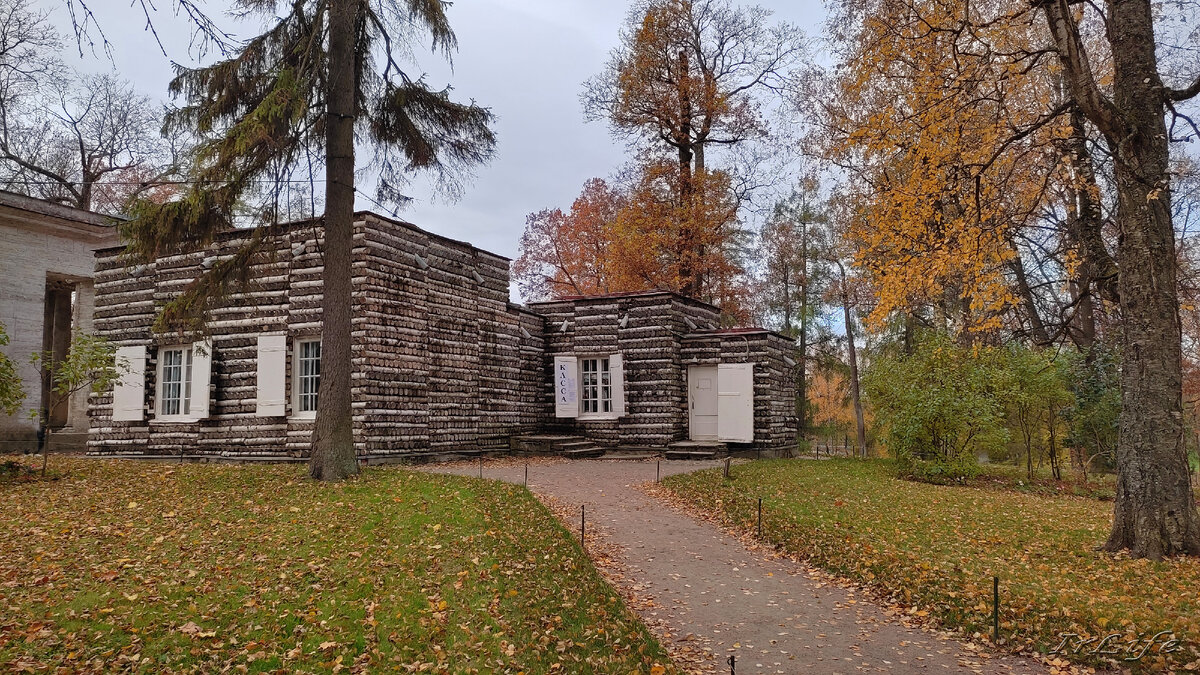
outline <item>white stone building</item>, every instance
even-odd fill
[[[0,453],[29,451],[35,448],[38,424],[28,413],[44,404],[45,384],[38,368],[30,362],[31,355],[39,350],[65,354],[73,329],[91,331],[94,299],[93,279],[95,264],[94,250],[118,243],[113,220],[102,215],[0,190],[0,319],[12,341],[3,350],[17,363],[27,397],[19,412],[10,416],[0,413]],[[78,450],[85,448],[88,429],[87,392],[82,392],[69,402],[50,413],[53,447]]]

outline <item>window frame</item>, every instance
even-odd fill
[[[192,415],[191,409],[194,350],[194,345],[165,345],[158,347],[156,357],[155,419],[166,421],[176,421],[183,422],[196,421],[197,418]],[[177,384],[179,388],[177,395],[168,398],[166,394],[168,382],[166,376],[168,367],[179,369],[179,381],[172,380],[171,384]],[[180,363],[167,366],[167,355],[176,352],[180,352]],[[166,413],[167,400],[177,403],[177,412]]]
[[[291,400],[291,418],[296,419],[316,419],[316,408],[319,403],[319,390],[321,374],[321,362],[323,354],[322,340],[320,336],[297,337],[293,341],[293,346]],[[311,344],[318,344],[318,352],[315,358],[303,356],[304,347]],[[305,363],[316,360],[316,373],[304,373],[303,368]],[[304,381],[314,379],[316,383],[316,389],[310,392],[304,391]],[[313,402],[312,410],[303,409],[304,403],[310,396]]]
[[[578,420],[611,420],[618,419],[613,402],[613,384],[611,366],[611,354],[578,356],[578,375],[579,405]],[[595,404],[595,410],[591,410],[589,404]],[[594,390],[594,395],[589,396],[590,390]],[[588,366],[594,363],[594,368]]]

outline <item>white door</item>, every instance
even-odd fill
[[[718,370],[716,366],[690,366],[688,370],[690,440],[716,440],[718,432],[718,412],[717,379]]]
[[[717,384],[718,392],[718,440],[725,442],[735,442],[748,443],[754,441],[754,410],[753,406],[754,364],[721,364],[718,368]]]

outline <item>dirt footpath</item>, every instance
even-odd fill
[[[529,465],[529,489],[550,499],[577,530],[580,506],[586,507],[589,534],[597,535],[596,547],[609,576],[686,669],[702,672],[730,673],[729,656],[735,656],[737,675],[752,673],[791,673],[844,674],[868,672],[929,673],[1046,673],[1047,667],[1030,659],[990,655],[987,650],[939,632],[903,625],[863,595],[830,582],[829,578],[808,567],[746,548],[741,542],[710,523],[683,514],[635,487],[655,480],[656,461],[575,460],[552,463],[538,462]],[[483,463],[483,477],[521,483],[526,465],[513,459]],[[715,462],[663,462],[663,475],[717,466]],[[478,464],[432,466],[428,469],[478,476]]]

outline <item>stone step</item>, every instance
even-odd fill
[[[703,441],[687,440],[685,441],[678,441],[670,444],[664,455],[665,459],[694,460],[705,460],[728,455],[727,444],[716,441]]]
[[[532,435],[516,436],[510,438],[510,448],[515,452],[529,454],[561,454],[565,445],[573,443],[586,442],[586,440],[578,436],[549,434],[530,434]]]
[[[570,459],[579,459],[598,458],[606,454],[604,449],[594,445],[590,445],[590,447],[580,447],[564,451],[563,456]]]
[[[670,460],[700,460],[715,459],[718,455],[718,451],[714,449],[710,450],[694,450],[668,449],[664,454],[664,458]]]
[[[607,449],[602,459],[623,460],[641,460],[661,458],[663,453],[660,449],[652,448],[618,447]]]

